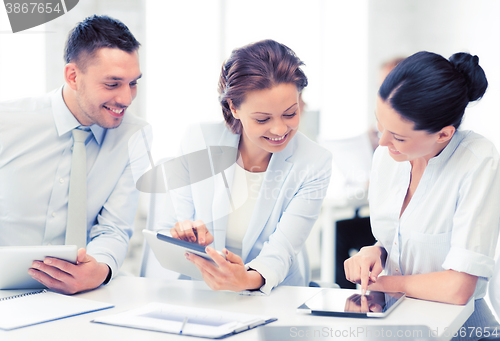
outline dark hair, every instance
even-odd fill
[[[422,51],[411,56],[402,61],[391,71],[382,84],[379,90],[379,96],[404,118],[415,123],[414,130],[423,130],[433,133],[440,131],[444,127],[452,125],[457,129],[460,125],[468,102],[480,99],[484,94],[488,85],[484,71],[478,64],[479,58],[466,53],[456,53],[447,60],[438,54]]]
[[[77,63],[79,68],[84,69],[86,66],[86,61],[88,57],[92,57],[97,50],[101,48],[117,48],[126,52],[130,53],[135,51],[139,48],[140,44],[131,33],[127,26],[118,20],[105,16],[101,16],[93,15],[78,23],[69,33],[65,48],[64,57],[66,63],[74,62]]]
[[[233,50],[230,56],[223,64],[218,86],[219,98],[224,118],[228,127],[234,133],[241,133],[241,122],[233,117],[228,102],[229,99],[237,109],[244,102],[246,94],[250,91],[268,89],[280,84],[287,83],[294,83],[300,93],[304,87],[308,84],[307,78],[299,66],[305,65],[290,48],[273,40],[264,40]]]

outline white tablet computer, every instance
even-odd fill
[[[366,295],[366,301],[362,302],[361,296],[357,290],[347,289],[324,289],[312,297],[299,307],[297,311],[317,315],[344,317],[366,318],[371,317],[381,318],[386,316],[394,310],[405,298],[405,293],[399,292],[368,291]]]
[[[0,289],[26,289],[45,288],[45,286],[31,277],[27,272],[31,267],[34,260],[42,261],[47,257],[52,257],[62,259],[75,264],[77,260],[77,249],[76,245],[51,245],[49,246],[14,246],[0,247]]]
[[[192,243],[171,237],[166,230],[160,232],[143,229],[143,233],[154,254],[162,267],[196,279],[203,279],[201,273],[193,263],[187,260],[184,256],[186,252],[200,256],[208,260],[212,261],[210,256],[205,251],[205,247],[198,244]],[[219,254],[225,257],[220,251]]]

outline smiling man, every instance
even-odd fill
[[[53,258],[33,262],[29,272],[31,276],[51,289],[69,294],[95,288],[110,281],[124,261],[133,227],[139,194],[135,187],[135,180],[147,168],[148,159],[142,137],[151,133],[145,122],[126,111],[137,94],[137,82],[141,75],[138,55],[139,43],[124,24],[106,16],[92,16],[77,24],[70,33],[66,44],[64,76],[66,84],[53,92],[37,98],[26,98],[0,103],[0,246],[77,244],[79,248],[77,265]],[[79,135],[85,148],[77,147],[84,163],[74,163]],[[81,224],[76,241],[67,233],[74,224]],[[79,169],[83,169],[83,179],[77,187],[75,179]]]

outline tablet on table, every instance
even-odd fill
[[[385,317],[393,311],[405,298],[405,293],[399,292],[366,291],[366,301],[362,302],[362,296],[358,291],[349,289],[324,289],[312,297],[299,307],[298,311],[315,315],[320,315],[344,317],[366,318],[371,317]]]

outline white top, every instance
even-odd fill
[[[240,256],[241,258],[242,250],[242,241],[245,235],[254,210],[255,204],[257,200],[261,186],[265,176],[265,172],[256,173],[250,172],[241,167],[240,165],[236,164],[236,167],[231,191],[234,202],[239,202],[243,201],[243,204],[230,213],[228,217],[228,223],[226,233],[226,247],[232,252]]]
[[[44,96],[0,102],[0,246],[49,245],[65,244],[70,171],[73,140],[71,130],[80,125],[63,101],[62,87]],[[126,257],[129,239],[132,234],[139,193],[134,185],[137,179],[148,165],[148,159],[142,131],[151,139],[150,125],[130,113],[126,113],[120,126],[115,129],[105,129],[95,125],[89,126],[92,132],[86,142],[87,172],[87,252],[99,261],[107,264],[115,275]]]
[[[410,202],[400,218],[401,208],[409,185],[411,168],[410,162],[397,162],[392,159],[386,147],[379,147],[375,152],[370,183],[369,195],[372,231],[376,239],[384,246],[388,253],[385,269],[388,275],[408,275],[435,272],[451,269],[479,277],[475,293],[475,299],[485,296],[487,279],[493,275],[495,249],[498,237],[500,216],[500,186],[499,155],[493,144],[483,137],[470,131],[457,131],[447,147],[437,156],[430,160]]]

